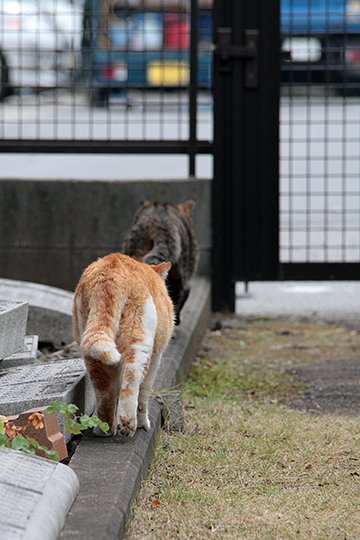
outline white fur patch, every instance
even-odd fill
[[[143,367],[147,362],[149,362],[153,351],[154,341],[157,325],[157,313],[153,298],[149,295],[144,305],[144,312],[141,319],[143,327],[144,337],[143,341],[135,345],[136,354],[135,365],[135,371],[141,375],[140,383],[142,381]]]
[[[144,312],[142,318],[143,328],[145,336],[144,341],[144,345],[150,347],[152,352],[154,341],[158,320],[156,308],[152,297],[150,295],[145,303],[144,308]]]
[[[144,376],[144,367],[150,360],[153,349],[155,335],[157,327],[157,313],[153,298],[149,296],[144,305],[144,312],[142,316],[142,321],[144,337],[143,341],[134,345],[135,353],[134,367],[135,379],[130,386],[133,390],[132,394],[119,401],[119,415],[136,420],[138,395],[140,385]]]

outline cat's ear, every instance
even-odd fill
[[[162,263],[154,265],[151,265],[151,268],[162,277],[165,282],[171,267],[171,263],[169,262],[162,262]]]
[[[153,204],[153,203],[147,200],[143,201],[142,200],[139,210],[140,211],[144,210],[152,206]]]
[[[179,211],[186,217],[189,219],[191,219],[193,210],[194,209],[196,205],[196,201],[190,199],[180,204],[178,204]]]

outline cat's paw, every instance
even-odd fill
[[[120,416],[120,420],[119,423],[118,428],[120,435],[121,435],[125,437],[133,437],[135,433],[137,428],[137,424],[136,420],[125,416]]]
[[[138,416],[138,428],[142,428],[146,431],[149,431],[151,428],[151,424],[147,414],[143,413],[139,413]]]

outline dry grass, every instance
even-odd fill
[[[208,333],[192,373],[183,390],[183,398],[186,409],[186,430],[181,434],[162,433],[148,479],[143,485],[127,533],[127,540],[206,539],[210,538],[233,539],[287,539],[298,538],[333,539],[360,539],[360,458],[359,453],[360,423],[358,418],[327,416],[319,417],[291,410],[284,405],[301,390],[287,370],[291,365],[325,359],[358,356],[360,336],[355,332],[329,325],[264,321],[245,322],[238,320],[236,327]]]

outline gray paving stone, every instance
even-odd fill
[[[95,396],[82,359],[77,358],[46,364],[25,365],[18,367],[0,369],[0,413],[4,415],[14,415],[35,407],[47,405],[53,402],[75,403],[81,412],[92,414],[95,407]],[[58,417],[60,430],[64,433],[67,442],[71,437],[65,430],[62,417]]]
[[[26,301],[29,305],[29,312],[27,330],[27,334],[35,334],[39,336],[39,341],[52,342],[57,349],[73,341],[71,315],[73,293],[58,288],[36,283],[0,278],[0,298],[4,298],[14,301]]]
[[[9,300],[0,300],[0,359],[4,358],[18,351],[23,347],[23,343],[26,332],[28,313],[28,304],[25,302],[16,302]]]
[[[181,393],[179,389],[174,389],[172,390],[164,391],[156,395],[155,399],[161,405],[162,423],[163,429],[168,432],[182,432],[184,429],[184,413]]]
[[[23,343],[23,346],[20,351],[9,356],[0,361],[0,369],[4,368],[15,367],[20,366],[26,364],[31,364],[35,362],[37,354],[38,340],[38,336],[33,335],[31,336],[25,336]]]
[[[59,536],[67,514],[79,490],[79,482],[75,473],[67,466],[41,458],[12,450],[0,447],[0,537],[4,540],[56,540]]]

